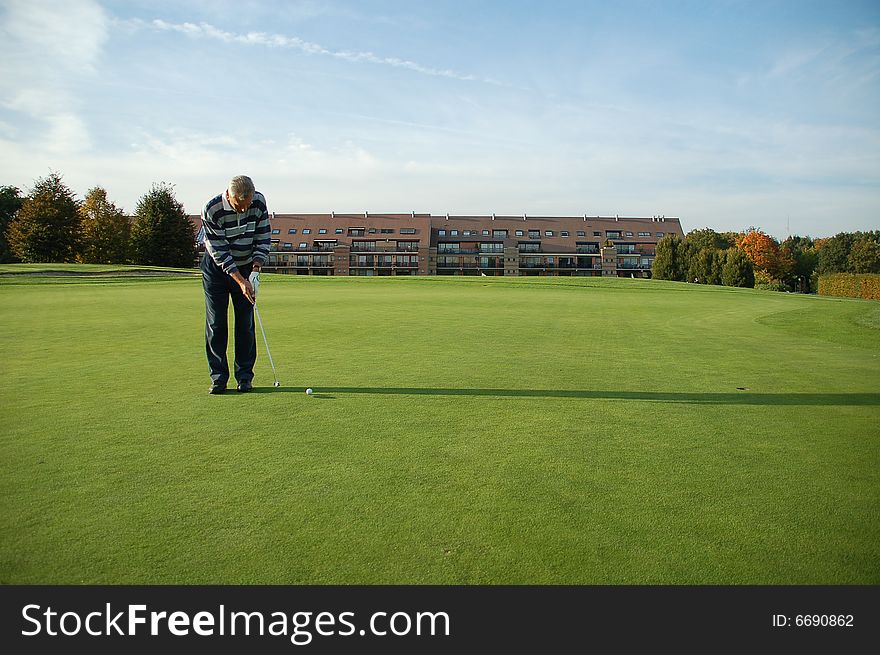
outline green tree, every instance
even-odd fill
[[[9,225],[14,218],[21,207],[23,199],[20,195],[20,189],[13,186],[4,186],[0,188],[0,263],[7,263],[17,261],[10,248],[6,236]]]
[[[78,204],[71,190],[63,183],[61,175],[53,171],[46,178],[38,179],[31,192],[24,200],[16,216],[10,223],[7,233],[10,249],[17,258],[24,262],[71,262],[75,260],[79,226]]]
[[[804,293],[810,293],[816,290],[812,285],[813,274],[819,262],[819,256],[813,239],[809,237],[791,236],[782,243],[781,250],[789,254],[793,262],[793,266],[789,275],[785,281],[790,289]]]
[[[753,288],[755,281],[753,264],[745,253],[737,248],[734,248],[727,251],[725,263],[722,269],[721,279],[724,286]]]
[[[880,273],[880,243],[874,240],[868,235],[864,235],[853,245],[848,258],[848,270],[853,273]]]
[[[192,267],[196,256],[195,234],[181,203],[176,199],[172,185],[162,182],[153,185],[150,191],[140,198],[136,207],[135,220],[131,234],[131,253],[135,264],[180,267]]]
[[[698,251],[709,249],[722,251],[734,246],[735,242],[735,233],[726,233],[719,233],[707,227],[703,229],[696,229],[689,232],[686,236],[686,241],[689,243]],[[734,235],[734,239],[729,238],[731,234]]]
[[[125,263],[128,259],[128,250],[131,231],[130,221],[114,203],[108,200],[106,190],[100,187],[95,187],[89,191],[79,209],[81,218],[81,233],[78,260],[83,263]]]
[[[652,270],[652,276],[657,279],[680,281],[685,281],[688,273],[689,263],[687,259],[688,252],[683,242],[677,235],[669,234],[660,239],[656,248],[656,254]]]
[[[723,263],[722,252],[712,248],[705,248],[692,253],[690,260],[690,265],[688,271],[688,280],[704,284],[720,285]]]
[[[856,240],[855,234],[847,233],[839,233],[830,239],[824,240],[819,251],[819,260],[817,271],[821,274],[840,272],[848,272],[848,265],[849,255]]]

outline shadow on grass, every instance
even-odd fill
[[[495,389],[481,388],[434,388],[360,387],[327,387],[314,390],[313,398],[333,400],[335,394],[409,395],[534,398],[567,398],[593,400],[620,400],[676,403],[787,406],[880,406],[880,393],[760,393],[745,391],[726,393],[712,392],[706,393],[684,392],[616,391],[588,390]],[[304,394],[305,389],[297,387],[265,388],[254,388],[257,393],[287,392]]]

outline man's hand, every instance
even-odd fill
[[[246,279],[236,270],[232,275],[233,278],[239,286],[242,293],[251,304],[255,304],[255,294],[253,286],[250,281]]]
[[[246,298],[251,304],[255,304],[255,294],[253,286],[249,280],[244,280],[240,285],[243,294]]]

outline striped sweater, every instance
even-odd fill
[[[261,264],[267,263],[270,247],[270,235],[269,216],[264,195],[256,191],[253,200],[246,212],[239,214],[231,207],[224,192],[209,201],[204,208],[201,216],[206,250],[221,269],[226,273],[231,275],[240,267],[255,261]]]

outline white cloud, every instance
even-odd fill
[[[353,63],[367,63],[405,69],[424,75],[449,78],[464,81],[477,81],[494,85],[503,85],[498,81],[449,69],[441,69],[428,66],[410,60],[393,57],[382,56],[369,52],[342,50],[331,50],[319,44],[306,41],[297,37],[259,32],[250,32],[242,34],[227,32],[207,23],[174,23],[158,19],[147,24],[140,21],[129,21],[131,26],[148,26],[161,31],[176,32],[191,37],[201,37],[213,39],[229,44],[233,43],[274,48],[294,49],[309,55],[330,57]]]

